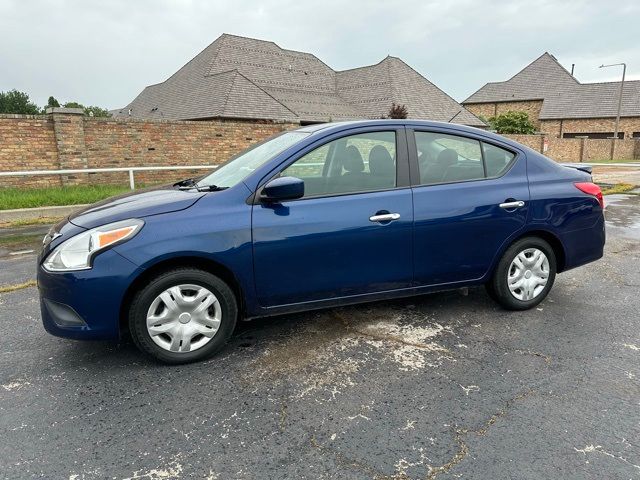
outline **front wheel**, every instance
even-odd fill
[[[506,309],[513,310],[525,310],[535,307],[546,297],[554,282],[556,273],[556,259],[552,248],[546,241],[537,237],[528,237],[519,240],[509,247],[502,257],[490,281],[486,286],[489,295]]]
[[[221,349],[230,337],[234,329],[237,316],[237,304],[234,294],[227,284],[217,277],[205,271],[189,268],[179,268],[162,273],[153,279],[135,295],[129,310],[129,326],[134,342],[140,350],[165,363],[180,364],[201,360],[212,355]]]

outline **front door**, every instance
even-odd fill
[[[413,211],[411,190],[403,179],[398,182],[398,170],[408,165],[404,130],[358,130],[349,135],[331,139],[290,162],[278,175],[300,177],[305,183],[304,198],[275,204],[259,203],[254,206],[252,216],[255,285],[258,299],[262,307],[271,307],[367,294],[411,287],[412,280],[412,239]]]

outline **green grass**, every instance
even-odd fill
[[[39,217],[37,218],[19,219],[0,223],[0,228],[11,228],[31,226],[40,225],[52,225],[56,224],[61,221],[65,217]]]
[[[605,187],[603,187],[602,192],[603,195],[617,194],[621,194],[628,193],[636,188],[633,184],[620,183],[622,184],[617,184]]]
[[[35,244],[40,246],[43,234],[20,234],[18,235],[8,235],[0,236],[0,247],[3,248],[13,249],[18,248],[32,246]]]
[[[24,208],[34,208],[46,206],[55,206],[72,205],[92,203],[130,190],[127,186],[117,185],[83,185],[81,186],[55,187],[39,188],[16,188],[12,187],[0,188],[0,210]]]

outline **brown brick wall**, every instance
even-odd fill
[[[552,136],[560,137],[563,129],[563,122],[559,120],[544,120],[540,122],[540,133],[546,134]]]
[[[496,115],[496,108],[497,104],[493,103],[481,103],[479,104],[465,104],[464,107],[476,116],[488,119]]]
[[[590,139],[585,141],[585,161],[596,161],[610,158],[611,154],[612,144],[611,140],[603,139]],[[618,153],[624,153],[619,150],[628,150],[624,149],[618,148]],[[617,142],[619,147],[621,142]],[[621,159],[625,157],[617,157]],[[632,156],[626,158],[633,158]]]
[[[527,135],[509,134],[504,136],[531,148],[537,151],[541,151],[542,145],[543,137],[538,135]]]
[[[262,122],[227,121],[149,121],[95,118],[60,113],[53,113],[48,115],[32,116],[0,115],[0,171],[122,167],[188,165],[217,165],[251,145],[284,130],[298,128],[297,124]],[[128,172],[117,172],[45,177],[5,177],[2,184],[37,186],[83,183],[128,183]],[[135,174],[136,183],[154,183],[172,180],[205,173],[205,170],[183,171],[139,172]]]
[[[559,162],[581,162],[581,147],[583,140],[581,139],[562,139],[551,136],[547,137],[548,143],[548,149],[545,155]]]
[[[615,142],[614,153],[614,158],[631,158],[640,159],[640,138],[635,141],[631,141],[619,140]],[[604,140],[606,142],[610,145],[610,141]],[[603,158],[609,158],[608,156]]]
[[[615,132],[615,118],[601,118],[599,119],[575,119],[555,120],[542,120],[540,130],[551,135],[559,136],[563,133],[582,133],[605,132]],[[625,139],[632,138],[633,133],[640,132],[640,117],[620,118],[619,131],[625,133]]]
[[[550,158],[562,162],[596,162],[610,159],[612,150],[612,139],[604,139],[560,138],[554,135],[543,134],[541,135],[503,135],[509,138],[529,147],[539,152],[543,152],[544,140],[547,139],[547,151],[543,153]],[[627,160],[640,159],[640,139],[615,140],[614,158],[620,160]]]
[[[33,170],[58,170],[60,166],[58,158],[54,133],[54,127],[52,119],[48,116],[0,115],[0,171]],[[54,185],[61,185],[61,180],[58,175],[49,177],[26,177],[22,178],[10,177],[3,177],[2,184],[19,184],[27,186],[31,186],[47,184]]]
[[[219,164],[250,145],[281,131],[296,128],[296,124],[231,121],[151,121],[93,118],[57,112],[43,116],[0,115],[0,171],[33,170],[58,170],[64,168],[91,168]],[[611,158],[611,139],[562,139],[550,132],[546,135],[506,135],[511,138],[541,152],[545,136],[548,144],[546,155],[559,161],[595,161]],[[69,176],[5,177],[2,184],[24,186],[69,185],[77,183],[128,183],[128,173],[109,173],[100,173]],[[164,182],[204,173],[203,169],[191,171],[136,172],[137,184]],[[640,140],[625,139],[616,142],[615,159],[636,159],[640,157]]]
[[[97,168],[139,166],[199,165],[216,165],[222,163],[235,154],[253,144],[286,129],[297,128],[295,124],[238,122],[225,121],[187,122],[152,122],[132,120],[94,119],[85,119],[85,139],[87,144],[88,168]],[[197,171],[174,171],[142,172],[136,173],[136,182],[154,183],[203,173],[202,169]],[[126,173],[114,173],[109,175],[112,182],[116,180],[122,181],[128,178]],[[107,178],[105,174],[95,174],[103,177]]]

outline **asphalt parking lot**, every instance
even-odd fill
[[[205,363],[175,367],[160,366],[139,355],[131,344],[83,343],[47,336],[40,323],[36,288],[30,287],[0,294],[0,475],[5,478],[122,479],[208,478],[213,479],[285,478],[521,478],[640,478],[640,196],[608,196],[608,243],[604,260],[560,275],[548,299],[532,311],[516,313],[500,310],[479,287],[468,292],[448,292],[399,301],[275,318],[241,325],[226,350]],[[33,254],[0,259],[0,284],[19,283],[33,278]]]

